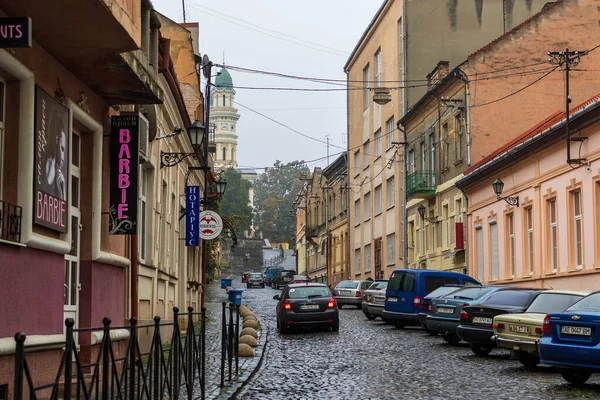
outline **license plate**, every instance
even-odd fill
[[[345,290],[341,290],[343,291],[340,291],[340,294],[344,295],[348,295],[352,294],[352,291]]]
[[[305,305],[302,305],[301,308],[303,310],[315,310],[319,309],[319,305],[315,304],[309,304]]]
[[[452,314],[454,313],[454,309],[450,308],[444,308],[438,307],[437,310],[438,313],[445,314]]]
[[[566,334],[574,335],[587,336],[591,336],[591,328],[582,327],[568,326],[561,326],[561,333]]]
[[[473,319],[473,323],[480,324],[484,324],[491,325],[493,321],[493,319],[492,318],[480,317],[474,317]]]
[[[397,302],[398,300],[398,298],[394,297],[389,297],[387,300],[390,302]]]
[[[514,325],[509,325],[509,331],[513,332],[522,333],[530,333],[530,328],[526,326]]]

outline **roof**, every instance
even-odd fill
[[[364,41],[366,37],[373,27],[385,8],[387,3],[394,0],[383,0],[382,4],[369,24],[361,36],[359,40],[355,46],[347,61],[344,66],[344,71],[347,71],[350,64],[354,58],[358,51],[361,45]]]
[[[529,24],[540,16],[546,13],[560,4],[564,3],[564,0],[558,0],[546,3],[539,12],[538,12],[522,22],[505,33],[479,49],[467,57],[469,60],[478,55],[486,51],[502,40],[516,33],[522,29],[528,26]]]
[[[218,73],[217,78],[216,76],[215,84],[214,86],[218,89],[225,90],[229,90],[233,91],[233,83],[232,78],[229,72],[223,67]]]
[[[347,170],[347,159],[346,157],[347,153],[345,150],[344,152],[338,156],[334,162],[327,166],[322,172],[325,177],[329,178],[337,172],[337,170],[342,169],[345,167]]]
[[[456,182],[456,186],[461,187],[467,186],[469,181],[473,181],[477,175],[479,175],[498,164],[502,162],[502,167],[508,166],[505,162],[506,158],[510,156],[515,156],[527,150],[529,146],[536,146],[535,151],[541,150],[541,144],[537,142],[564,127],[566,120],[566,112],[557,111],[536,125],[515,138],[467,169],[464,173],[465,176]],[[570,110],[570,126],[575,119],[600,106],[600,93]],[[547,146],[553,143],[548,140],[544,140],[543,144]]]

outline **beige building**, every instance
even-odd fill
[[[349,86],[364,85],[364,90],[348,90],[348,147],[350,184],[353,188],[350,198],[349,223],[351,276],[358,278],[375,277],[375,248],[383,248],[382,276],[387,278],[393,269],[407,265],[405,230],[403,171],[404,157],[403,149],[393,143],[401,140],[395,123],[427,92],[426,75],[439,60],[448,60],[448,68],[452,69],[472,52],[488,43],[541,9],[545,2],[538,0],[521,3],[503,0],[464,2],[449,0],[444,8],[438,0],[409,1],[387,0],[382,5],[362,35],[344,67]],[[374,92],[377,87],[385,88],[382,96]],[[373,102],[374,93],[382,105]]]

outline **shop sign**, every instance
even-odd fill
[[[185,246],[198,246],[200,237],[199,233],[200,195],[199,196],[200,190],[199,186],[186,186],[186,229]]]
[[[0,18],[0,48],[28,48],[32,46],[32,25],[30,17],[9,17],[7,18]]]

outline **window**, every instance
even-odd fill
[[[355,249],[355,261],[356,269],[355,274],[357,274],[357,275],[362,273],[361,258],[361,253],[360,249]]]
[[[370,71],[369,64],[367,64],[365,68],[363,70],[363,80],[364,84],[363,99],[363,109],[365,110],[369,108],[370,102],[370,89],[369,91],[370,85]]]
[[[456,222],[462,223],[463,219],[462,204],[462,199],[457,199],[455,202],[455,208]]]
[[[447,284],[452,285],[458,285],[458,278],[454,278],[435,276],[424,276],[424,282],[425,294],[428,294],[437,289]]]
[[[404,30],[402,18],[398,19],[398,31],[399,55],[398,59],[400,60],[400,82],[405,80],[404,68],[405,69],[404,44]],[[401,89],[400,96],[401,105],[400,110],[401,115],[404,115],[405,111],[404,104],[405,89]]]
[[[548,217],[549,225],[549,241],[550,259],[551,269],[554,274],[557,270],[558,260],[558,245],[557,226],[556,203],[556,198],[551,199],[547,200]]]
[[[372,262],[371,257],[371,244],[369,244],[364,247],[365,255],[365,271],[366,273],[371,272],[371,266]]]
[[[224,108],[226,105],[226,96],[224,95],[222,95],[222,99],[223,103],[222,104]]]
[[[448,168],[449,166],[449,129],[448,122],[446,122],[442,124],[442,139],[444,143],[444,152],[443,156],[444,164],[444,168]]]
[[[354,158],[355,176],[359,175],[360,171],[360,150],[357,150],[354,154]]]
[[[379,87],[381,86],[381,49],[378,49],[376,53],[375,54],[375,69],[376,67],[375,74],[376,86]]]
[[[372,208],[371,201],[371,195],[372,194],[368,193],[364,195],[365,205],[365,221],[369,220],[371,217],[371,206]]]
[[[420,143],[421,157],[421,163],[420,170],[423,171],[425,170],[426,160],[426,146],[424,141]]]
[[[508,271],[508,277],[514,277],[515,273],[515,246],[514,223],[514,215],[511,213],[506,215],[506,231],[507,253],[508,258],[507,262],[509,270]]]
[[[379,215],[382,211],[382,186],[380,185],[375,188],[375,215]]]
[[[491,280],[494,281],[498,279],[498,239],[497,224],[494,222],[489,224],[490,230],[490,237],[491,259],[491,265],[492,269]]]
[[[575,263],[577,269],[581,269],[583,264],[582,234],[582,215],[581,192],[580,190],[576,190],[571,193],[571,197],[573,205],[573,232]]]
[[[481,226],[478,226],[475,230],[476,235],[477,269],[477,279],[481,281],[484,275],[483,254],[483,231]]]
[[[428,245],[427,229],[426,229],[424,220],[422,218],[421,225],[422,239],[421,243],[422,249],[421,247],[422,253],[420,254],[425,255],[429,246]]]
[[[430,252],[435,250],[435,224],[433,223],[429,223],[429,235],[430,235],[427,248]],[[434,218],[434,213],[432,209],[429,214],[429,217],[432,221]],[[431,247],[428,246],[431,245]]]
[[[463,121],[462,112],[458,111],[454,116],[455,142],[454,140],[455,146],[455,156],[457,161],[463,160],[462,159],[463,138],[464,136],[462,126]]]
[[[375,134],[375,142],[376,152],[375,156],[379,158],[382,154],[382,143],[381,130],[378,130]]]
[[[355,201],[355,217],[356,225],[360,224],[361,218],[360,199],[359,199]]]
[[[146,225],[147,195],[147,177],[148,173],[144,168],[140,168],[140,206],[138,220],[139,218],[138,237],[138,246],[139,258],[141,262],[145,262],[146,258],[146,233],[147,229]]]
[[[224,146],[222,149],[222,160],[226,160],[226,149]]]
[[[370,141],[368,141],[364,143],[363,150],[364,160],[364,164],[363,168],[365,169],[369,167],[370,163]]]
[[[393,146],[395,129],[394,121],[394,117],[392,117],[386,122],[387,134],[387,147],[390,148]]]
[[[393,176],[386,181],[387,197],[387,207],[389,208],[395,205],[395,181]]]
[[[435,171],[435,132],[436,131],[432,130],[429,135],[430,156],[430,164],[429,162],[430,171],[433,172]]]
[[[415,171],[415,153],[413,149],[410,149],[408,155],[408,169],[409,169],[408,173],[409,175],[414,173]]]
[[[525,209],[525,222],[527,231],[526,234],[526,255],[526,262],[528,269],[528,275],[531,276],[533,275],[534,249],[533,223],[532,207],[530,206]]]
[[[444,235],[443,233],[444,246],[446,249],[450,247],[450,221],[448,209],[449,208],[447,204],[446,203],[443,207],[443,212],[442,210],[443,215],[444,227]]]
[[[387,265],[395,265],[395,234],[393,233],[386,236],[387,256]]]

